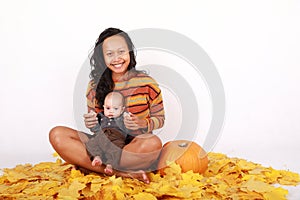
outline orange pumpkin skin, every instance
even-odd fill
[[[164,169],[169,166],[167,166],[167,161],[173,162],[173,161],[181,166],[182,172],[186,172],[190,170],[191,170],[196,173],[204,173],[208,166],[208,159],[207,154],[201,146],[194,142],[186,140],[177,140],[175,141],[170,141],[165,144],[162,149],[159,160],[158,165],[158,169],[160,173],[160,174],[164,175]]]

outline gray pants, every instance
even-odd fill
[[[116,169],[119,165],[120,158],[121,156],[122,150],[125,145],[126,135],[122,134],[120,130],[110,128],[106,128],[95,134],[97,135],[93,137],[86,143],[86,149],[92,160],[95,156],[100,156],[101,159],[104,164],[111,164]]]

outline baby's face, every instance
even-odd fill
[[[118,96],[107,96],[104,102],[104,115],[110,118],[114,118],[118,117],[123,113],[124,109],[124,105],[122,103],[122,99]]]

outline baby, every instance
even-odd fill
[[[97,115],[99,123],[90,130],[97,134],[86,143],[86,148],[91,158],[93,166],[99,166],[105,163],[107,167],[103,170],[108,174],[112,174],[113,170],[113,165],[115,168],[119,165],[119,161],[121,156],[122,150],[125,145],[125,141],[129,131],[125,126],[123,120],[123,115],[128,114],[124,112],[125,108],[124,103],[124,98],[122,94],[118,92],[110,92],[105,98],[103,108],[104,106],[104,112]]]

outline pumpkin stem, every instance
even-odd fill
[[[177,145],[180,147],[187,147],[188,145],[188,143],[186,142],[184,142]]]

